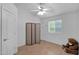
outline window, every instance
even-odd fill
[[[54,32],[52,33],[57,32],[61,32],[62,30],[62,20],[52,20],[54,21],[49,21],[48,24],[48,31],[50,32]]]

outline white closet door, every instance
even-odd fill
[[[2,33],[2,54],[6,55],[10,55],[15,53],[16,51],[16,18],[14,14],[8,11],[3,9],[2,14],[2,30],[3,28]]]

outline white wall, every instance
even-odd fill
[[[35,23],[39,23],[41,21],[39,19],[33,16],[27,12],[25,12],[27,11],[22,8],[18,7],[18,45],[20,46],[24,45],[26,40],[25,35],[25,23],[30,22]]]
[[[79,12],[70,12],[72,13],[68,13],[57,16],[49,17],[50,18],[45,18],[41,19],[40,24],[41,22],[41,38],[42,40],[46,40],[50,42],[56,43],[61,45],[66,43],[69,36],[70,37],[74,37],[79,41],[78,37],[79,38],[78,36],[79,32],[79,22],[78,24],[79,20]],[[56,20],[54,19],[62,19],[63,24],[62,25],[62,32],[60,33],[49,33],[48,30],[48,21],[52,20]]]
[[[76,14],[78,14],[77,17],[77,39],[79,43],[79,12]]]
[[[1,3],[0,5],[0,56],[1,54]]]

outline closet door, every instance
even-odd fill
[[[35,25],[36,24],[32,23],[32,44],[35,44],[35,33],[36,33],[35,29]]]
[[[36,43],[40,43],[40,24],[38,23],[36,23],[36,40],[35,38]]]
[[[32,33],[31,29],[33,28],[31,26],[33,25],[30,23],[26,23],[26,43],[27,45],[31,45],[32,43],[31,39],[32,41],[32,34],[30,33]]]

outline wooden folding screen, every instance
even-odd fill
[[[40,24],[38,23],[26,23],[26,45],[31,45],[36,43],[40,43]]]

